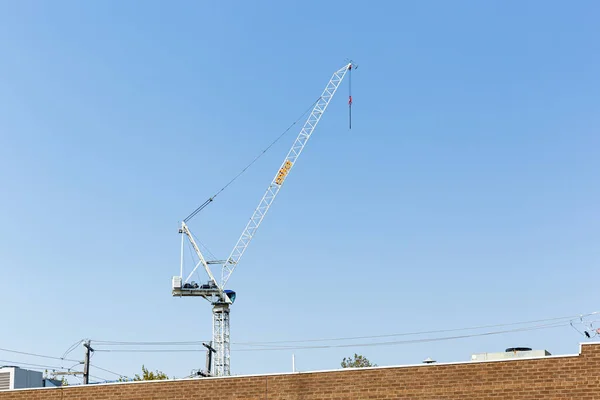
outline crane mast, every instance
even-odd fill
[[[286,178],[298,159],[345,76],[355,66],[351,61],[341,68],[335,71],[313,108],[291,148],[260,201],[229,256],[222,265],[220,285],[217,282],[208,265],[215,263],[206,260],[202,254],[186,224],[190,217],[182,222],[180,233],[185,234],[190,242],[199,260],[187,278],[183,282],[183,254],[182,258],[181,275],[172,279],[172,296],[192,296],[203,297],[213,305],[213,345],[215,350],[213,374],[217,376],[230,376],[230,327],[229,320],[230,306],[235,299],[235,292],[224,289],[226,285],[280,190]],[[210,280],[207,284],[200,286],[194,283],[189,283],[190,278],[200,265],[204,267]]]

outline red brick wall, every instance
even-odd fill
[[[264,400],[375,399],[447,400],[454,399],[497,399],[510,400],[533,399],[570,399],[585,400],[600,399],[600,344],[584,344],[580,355],[524,360],[401,367],[259,376],[112,384],[0,392],[0,400],[70,400],[93,399],[104,400],[191,399]]]

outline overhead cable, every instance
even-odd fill
[[[554,323],[538,326],[521,328],[464,335],[430,338],[404,340],[368,343],[341,344],[337,345],[320,345],[298,346],[277,346],[240,349],[233,349],[232,351],[240,352],[241,351],[263,351],[290,350],[313,349],[341,348],[354,347],[370,347],[396,345],[420,343],[443,341],[454,340],[475,337],[488,336],[506,333],[511,333],[528,331],[561,327],[569,326],[569,323]]]
[[[113,371],[100,367],[94,364],[91,365],[91,366],[102,371],[107,372],[120,377],[124,377],[127,378],[127,376],[122,374],[117,373]]]
[[[48,369],[62,370],[66,368],[56,366],[46,365],[41,364],[27,363],[16,361],[4,360],[0,360],[0,363],[3,363],[0,367],[4,366],[21,365],[29,367],[39,367]]]
[[[523,325],[528,325],[546,322],[561,321],[569,322],[570,320],[579,319],[598,314],[600,312],[593,312],[591,313],[549,318],[525,321],[509,323],[495,324],[458,328],[398,333],[391,334],[330,338],[314,339],[273,341],[233,342],[232,345],[263,345],[293,343],[303,343],[368,339],[422,335],[454,332],[495,328]],[[112,346],[155,346],[159,345],[170,346],[201,345],[204,341],[155,341],[151,342],[139,341],[112,341],[94,340],[95,345]]]
[[[454,332],[492,328],[531,324],[545,322],[565,320],[567,322],[575,318],[580,318],[598,314],[598,312],[594,312],[592,313],[543,319],[510,323],[509,323],[475,326],[471,327],[423,331],[378,335],[377,335],[331,338],[317,339],[293,340],[276,341],[254,342],[235,342],[231,344],[244,345],[272,344],[291,343],[323,342],[332,341],[339,341],[363,339],[372,339],[381,338],[419,335]]]
[[[430,342],[454,340],[473,337],[487,336],[508,333],[520,332],[569,326],[569,322],[554,322],[541,325],[503,330],[478,333],[463,335],[416,339],[367,343],[358,343],[330,345],[290,346],[269,346],[253,348],[237,349],[232,349],[232,351],[266,351],[289,350],[312,349],[342,348],[349,347],[366,347],[395,345]],[[98,349],[97,352],[112,352],[135,353],[166,353],[189,352],[201,352],[205,350],[194,348],[189,349]]]
[[[79,362],[79,360],[70,359],[59,357],[50,356],[37,354],[33,353],[25,352],[14,350],[2,348],[0,348],[0,351],[3,351],[18,354],[26,355],[36,357],[51,359],[69,361],[75,362]]]
[[[81,340],[72,344],[63,354],[62,358],[64,359],[68,354],[76,349],[78,345],[84,342],[84,339],[81,339]]]
[[[101,345],[99,346],[106,345],[130,345],[134,346],[139,345],[201,345],[204,341],[184,341],[180,342],[168,341],[146,342],[138,341],[139,342],[117,341],[109,341],[93,340],[96,346]]]
[[[247,165],[235,176],[223,187],[212,196],[208,199],[184,219],[183,222],[187,223],[187,222],[205,208],[209,204],[222,192],[226,189],[245,172],[249,168],[259,159],[274,145],[297,124],[314,106],[321,98],[320,96],[318,99],[313,102],[309,108],[305,111],[284,131],[272,142],[257,156]]]

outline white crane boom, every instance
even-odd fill
[[[317,101],[303,127],[277,173],[263,196],[233,249],[230,255],[222,266],[221,289],[222,291],[239,262],[282,186],[287,176],[300,155],[331,100],[348,71],[352,69],[353,64],[350,62],[333,74],[318,101]]]
[[[199,259],[199,260],[195,267],[189,274],[187,278],[182,282],[187,283],[192,276],[194,272],[195,272],[199,265],[203,265],[204,268],[212,282],[216,285],[219,285],[212,273],[208,265],[208,264],[197,245],[195,240],[189,229],[185,223],[186,222],[182,222],[181,233],[186,234],[191,244]]]

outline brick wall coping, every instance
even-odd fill
[[[562,358],[572,358],[581,356],[583,345],[593,345],[600,346],[600,341],[598,342],[589,342],[579,343],[579,354],[571,354],[530,357],[514,358],[495,360],[487,360],[475,361],[471,360],[465,361],[425,364],[421,363],[417,364],[412,364],[356,368],[347,368],[309,371],[303,372],[285,372],[258,374],[236,375],[224,377],[209,377],[201,378],[203,381],[208,380],[216,380],[257,377],[280,376],[291,375],[341,372],[361,370],[374,370],[404,368],[434,368],[438,366],[493,363],[504,362],[515,362],[531,360],[551,359]],[[190,381],[201,379],[199,378],[177,378],[177,379],[143,381],[115,382],[99,383],[86,386],[91,387],[111,385],[134,384],[146,384],[172,382]],[[42,390],[63,389],[80,388],[84,385],[75,385],[71,386],[33,388],[17,389],[10,390],[10,392],[29,390]]]

